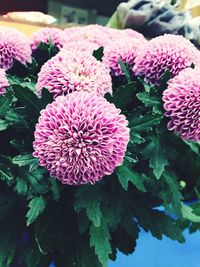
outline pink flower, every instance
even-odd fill
[[[123,62],[121,63],[126,63],[131,70],[134,65],[136,56],[138,55],[138,52],[141,47],[141,46],[145,45],[147,41],[145,39],[127,38],[128,37],[121,39],[117,39],[114,41],[109,45],[104,48],[104,52],[103,63],[110,68],[111,74],[113,76],[119,76],[123,74],[123,72],[120,66],[119,61]]]
[[[175,77],[168,82],[168,87],[163,93],[163,98],[165,111],[165,116],[170,118],[168,125],[168,129],[174,131],[178,134],[184,139],[194,141],[200,141],[200,67],[196,67],[195,69],[187,68],[179,73],[179,75]]]
[[[6,27],[0,26],[0,68],[7,70],[11,68],[13,66],[14,60],[16,60],[25,65],[28,61],[30,63],[32,59],[31,58],[31,49],[29,43],[28,38],[25,37],[25,35],[18,31],[13,28]]]
[[[39,74],[38,75],[38,81],[36,87],[38,94],[41,94],[42,89],[45,88],[54,94],[55,99],[59,95],[67,94],[76,91],[82,91],[93,92],[98,95],[103,96],[106,92],[112,93],[112,87],[111,78],[109,74],[109,70],[101,62],[96,60],[92,55],[82,53],[74,50],[73,52],[69,50],[70,51],[63,50],[54,57],[48,61],[43,65]]]
[[[173,76],[176,76],[179,72],[187,67],[191,66],[192,62],[196,65],[200,65],[200,53],[191,42],[183,37],[169,34],[165,34],[165,35],[157,37],[148,42],[141,50],[139,56],[136,58],[134,68],[133,66],[133,71],[136,75],[143,76],[147,82],[154,84],[159,84],[162,76],[166,70],[169,70]]]
[[[57,28],[44,27],[44,28],[39,29],[38,31],[34,32],[30,38],[30,42],[31,48],[32,50],[36,50],[40,44],[42,42],[46,44],[50,44],[50,39],[52,42],[52,43],[56,48],[61,49],[62,45],[62,30]]]
[[[107,28],[99,25],[87,25],[89,26],[78,27],[78,30],[75,29],[75,28],[68,33],[68,29],[65,30],[63,37],[63,45],[68,44],[72,42],[75,42],[84,40],[89,41],[96,44],[100,46],[104,46],[104,45],[109,43],[112,39],[110,35],[107,30]]]
[[[10,86],[9,85],[8,80],[7,82],[6,74],[4,69],[0,69],[0,95],[3,95],[6,91],[6,87]]]
[[[109,34],[113,40],[118,39],[122,39],[127,38],[125,39],[129,38],[129,41],[131,37],[132,38],[140,40],[146,40],[144,36],[140,33],[134,30],[130,29],[122,29],[124,30],[111,28],[106,28]]]
[[[103,98],[92,93],[80,92],[75,92],[66,96],[60,96],[52,103],[47,105],[45,109],[41,111],[38,124],[36,125],[34,147],[35,151],[33,155],[38,158],[40,165],[48,169],[51,175],[60,180],[63,184],[76,185],[85,184],[89,183],[93,184],[98,181],[106,175],[110,175],[116,167],[122,164],[129,139],[129,129],[127,128],[128,122],[124,115],[120,115],[120,110]]]
[[[98,44],[91,42],[87,40],[83,40],[79,41],[74,41],[67,43],[66,42],[63,48],[64,51],[64,49],[69,50],[73,50],[81,52],[90,54],[91,55],[93,54],[94,50],[99,50],[97,49],[101,47]]]

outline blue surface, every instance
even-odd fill
[[[154,238],[149,234],[141,231],[139,239],[137,242],[137,246],[136,250],[134,254],[129,256],[125,256],[119,252],[118,254],[117,261],[109,263],[109,267],[200,267],[200,235],[199,231],[194,234],[189,234],[188,231],[185,231],[184,235],[186,239],[186,244],[180,244],[167,238],[164,238],[160,241]]]

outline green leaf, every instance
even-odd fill
[[[131,143],[141,144],[145,142],[145,139],[144,138],[139,135],[141,134],[134,132],[132,129],[130,132],[131,139],[130,140]]]
[[[118,88],[114,95],[109,101],[113,103],[119,108],[123,110],[127,105],[130,101],[132,97],[133,96],[135,95],[136,85],[136,83],[134,82],[132,82]]]
[[[32,167],[36,166],[34,165],[38,163],[38,159],[32,156],[34,155],[30,154],[23,154],[18,156],[17,156],[13,158],[13,163],[21,167],[24,166],[29,166],[30,168],[31,170],[32,168]]]
[[[1,120],[0,118],[0,131],[6,130],[8,128],[10,124],[8,121],[4,120]]]
[[[98,227],[96,227],[92,224],[90,228],[90,246],[95,248],[95,252],[98,257],[99,261],[103,264],[102,265],[106,267],[109,259],[109,254],[112,253],[111,245],[109,241],[111,238],[109,231],[108,225],[104,222],[102,221],[101,225]]]
[[[14,189],[19,195],[25,196],[28,190],[28,188],[27,184],[25,180],[18,177],[16,179],[16,185]]]
[[[88,217],[96,227],[99,227],[101,223],[101,218],[102,220],[103,216],[100,205],[102,200],[101,195],[99,195],[98,189],[93,186],[86,186],[84,187],[79,189],[76,194],[76,199],[74,205],[75,210],[77,213],[84,209],[86,210],[86,213]]]
[[[149,107],[153,108],[153,112],[155,113],[159,113],[162,114],[161,106],[161,102],[157,97],[153,96],[152,97],[149,93],[145,92],[141,92],[137,94],[137,98],[147,107]]]
[[[5,96],[1,96],[0,99],[0,116],[3,116],[10,110],[12,102],[13,102],[13,95],[11,91],[7,93],[6,94]]]
[[[44,210],[47,204],[46,200],[41,196],[37,197],[36,197],[31,200],[28,206],[29,208],[29,210],[26,216],[27,218],[27,226],[28,226],[34,222],[41,213],[43,213]]]
[[[151,130],[153,126],[155,126],[159,125],[161,120],[163,119],[163,115],[159,114],[156,114],[154,115],[150,113],[146,113],[148,114],[137,116],[139,117],[133,117],[135,118],[131,120],[129,126],[133,131],[138,132],[143,131],[147,131]]]
[[[141,175],[129,167],[127,166],[119,166],[118,168],[117,166],[116,172],[118,176],[118,179],[120,183],[125,190],[128,190],[128,183],[130,182],[136,186],[138,190],[143,191],[141,192],[146,192],[146,190],[143,183],[143,179]]]
[[[179,218],[182,218],[182,202],[183,197],[180,191],[180,184],[177,178],[174,173],[167,171],[166,170],[163,174],[163,177],[161,181],[163,185],[163,188],[159,195],[160,195],[163,200],[164,200],[164,204],[168,211],[171,212],[172,215],[176,214]]]
[[[1,180],[6,182],[8,185],[8,186],[12,185],[14,181],[14,177],[11,171],[6,165],[0,164],[0,178]]]
[[[54,201],[58,201],[60,198],[60,192],[61,194],[60,189],[58,183],[56,179],[52,177],[49,178],[51,185],[51,190]]]
[[[194,212],[196,211],[194,210],[190,207],[182,203],[182,210],[183,218],[192,222],[196,223],[200,223],[200,216],[195,214]]]
[[[104,48],[103,47],[99,47],[98,49],[93,51],[93,55],[97,60],[102,62],[102,59],[104,55]]]
[[[198,155],[200,155],[200,144],[198,142],[194,142],[185,140],[183,140],[184,143],[191,148],[192,151]]]
[[[129,71],[127,64],[123,63],[120,59],[119,62],[120,67],[126,78],[128,83],[131,83],[132,81]]]
[[[158,135],[154,135],[156,136],[153,136],[150,142],[146,147],[144,150],[144,154],[145,158],[149,159],[149,165],[152,169],[153,167],[153,172],[156,178],[159,179],[162,175],[165,169],[165,167],[169,165],[165,146],[161,139],[162,138]]]
[[[139,223],[147,233],[149,230],[153,236],[160,240],[162,239],[163,235],[164,235],[172,239],[172,240],[176,240],[180,242],[181,243],[185,242],[181,229],[177,226],[176,227],[175,222],[173,219],[162,212],[154,209],[151,209],[147,207],[146,206],[135,199],[133,201],[134,205],[134,209],[136,217]]]

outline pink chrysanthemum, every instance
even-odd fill
[[[194,141],[200,141],[200,67],[196,67],[195,69],[187,68],[179,73],[179,75],[168,81],[168,87],[163,93],[164,107],[166,111],[165,115],[170,118],[170,122],[168,124],[168,129],[174,131],[180,135],[184,139]]]
[[[127,127],[128,123],[124,115],[120,115],[120,110],[110,103],[105,99],[94,94],[83,92],[75,92],[66,96],[60,96],[52,103],[47,106],[41,113],[38,124],[36,126],[34,146],[34,156],[38,158],[40,165],[48,169],[51,175],[55,177],[65,184],[73,185],[77,185],[90,183],[93,184],[98,181],[103,177],[112,173],[116,167],[122,164],[129,139],[129,130]]]
[[[118,39],[122,39],[127,38],[125,39],[129,38],[129,40],[133,38],[135,39],[142,40],[146,40],[144,36],[140,33],[131,29],[122,29],[124,30],[111,28],[106,28],[109,34],[113,40]]]
[[[16,60],[25,65],[27,62],[31,63],[31,49],[29,43],[28,38],[25,37],[25,35],[18,31],[12,28],[0,26],[0,68],[2,68],[6,70],[10,69],[13,65],[14,60]]]
[[[112,86],[111,79],[108,68],[98,61],[91,55],[79,52],[74,50],[73,53],[69,50],[70,51],[63,50],[54,57],[48,61],[43,65],[39,74],[38,75],[38,81],[36,87],[38,94],[41,94],[42,89],[45,88],[54,94],[55,99],[59,95],[67,94],[76,91],[82,91],[93,92],[97,94],[103,96],[106,92],[112,93]]]
[[[133,66],[133,71],[136,75],[143,76],[146,81],[154,84],[159,84],[162,76],[168,69],[174,77],[182,70],[186,68],[191,66],[192,63],[199,65],[200,63],[200,53],[190,41],[181,36],[173,35],[169,34],[165,34],[165,35],[157,37],[148,42],[144,48],[140,50],[140,55],[136,58],[134,68]]]
[[[46,44],[50,44],[50,40],[54,46],[59,49],[63,48],[62,47],[62,30],[57,28],[56,28],[45,27],[33,33],[31,37],[30,38],[30,42],[31,48],[32,50],[36,50],[40,44],[42,42]]]
[[[92,42],[100,46],[103,46],[109,43],[112,39],[106,28],[107,27],[105,27],[98,25],[87,25],[89,26],[79,27],[78,30],[71,31],[70,34],[64,33],[63,38],[63,43],[64,45],[69,43],[72,42],[80,41],[85,40]]]
[[[122,38],[124,39],[115,39],[117,40],[104,48],[104,52],[103,63],[110,68],[111,74],[113,76],[119,76],[123,74],[123,72],[119,63],[120,60],[122,63],[126,63],[130,69],[134,66],[135,60],[135,59],[138,54],[139,49],[147,42],[144,38],[144,40],[132,38],[131,40],[126,38]]]
[[[93,54],[94,50],[96,50],[101,47],[99,45],[94,43],[87,40],[83,40],[79,41],[67,43],[64,45],[63,49],[69,50],[73,50],[85,53],[85,52],[90,54],[91,55]]]
[[[4,94],[6,91],[6,87],[10,86],[9,85],[8,80],[7,82],[6,74],[4,69],[0,69],[0,95]]]

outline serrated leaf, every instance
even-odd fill
[[[131,139],[130,140],[131,143],[141,144],[145,142],[145,139],[143,137],[142,138],[140,134],[135,132],[132,130],[130,132]]]
[[[147,131],[151,130],[153,126],[159,125],[161,120],[163,119],[163,115],[159,114],[156,114],[154,115],[150,113],[146,113],[148,114],[137,116],[139,117],[133,117],[135,118],[131,120],[129,126],[133,131],[138,132]]]
[[[12,183],[14,182],[14,177],[12,173],[9,168],[6,167],[8,166],[0,164],[0,179],[6,182],[9,186],[13,184]]]
[[[152,108],[154,113],[158,113],[162,114],[161,107],[161,102],[157,97],[153,96],[152,97],[149,93],[145,92],[141,92],[137,94],[137,98],[147,107],[151,107]]]
[[[171,212],[172,215],[176,214],[179,218],[182,218],[182,202],[183,197],[180,191],[180,185],[178,181],[176,176],[171,172],[165,171],[161,182],[163,183],[163,189],[160,193],[160,197],[161,196],[165,203],[164,204],[169,212]]]
[[[0,99],[0,116],[3,116],[10,110],[12,102],[13,102],[13,97],[12,92],[7,92],[5,96],[1,96]]]
[[[196,142],[189,141],[185,140],[183,140],[184,143],[191,148],[192,151],[198,155],[200,155],[200,144]]]
[[[98,49],[93,51],[93,55],[97,60],[102,62],[102,60],[104,53],[104,48],[103,47],[99,47]]]
[[[112,98],[110,98],[110,102],[114,103],[117,107],[123,110],[127,105],[130,101],[132,97],[133,96],[135,95],[136,85],[136,83],[134,82],[132,82],[120,87],[119,87]]]
[[[119,166],[118,168],[117,166],[116,172],[118,176],[118,179],[120,183],[125,190],[128,190],[128,183],[130,182],[137,187],[137,189],[143,192],[146,192],[146,190],[143,183],[143,179],[141,175],[129,167],[127,166]]]
[[[90,246],[95,248],[95,252],[98,257],[99,261],[103,264],[102,265],[106,267],[109,259],[109,254],[112,253],[111,245],[109,241],[111,238],[109,231],[108,225],[104,222],[103,221],[99,227],[96,227],[92,224],[90,228]]]
[[[54,201],[58,201],[60,198],[60,192],[61,194],[60,190],[57,180],[54,178],[50,177],[49,179],[50,179],[51,186],[51,190]]]
[[[28,226],[33,223],[44,210],[47,204],[46,200],[41,196],[37,197],[36,197],[31,200],[28,206],[29,207],[29,211],[28,211],[26,216],[27,220],[27,226]]]
[[[123,63],[120,59],[119,62],[120,67],[126,78],[128,83],[131,83],[132,81],[131,76],[129,72],[129,70],[127,64]]]
[[[77,191],[76,196],[76,200],[74,204],[74,209],[75,207],[76,212],[80,212],[83,209],[85,209],[88,217],[96,227],[100,226],[103,216],[100,205],[101,203],[102,198],[101,195],[99,197],[98,190],[97,192],[93,186],[85,186]]]
[[[12,162],[17,165],[21,167],[24,166],[29,166],[32,171],[32,167],[36,166],[34,165],[38,163],[38,159],[32,156],[34,155],[30,154],[23,154],[18,156],[17,156],[13,158]]]
[[[153,136],[151,140],[144,150],[144,154],[145,158],[149,159],[149,165],[153,170],[153,172],[156,178],[159,179],[162,175],[165,169],[165,167],[169,165],[169,164],[165,147],[162,141],[160,136],[156,135],[154,136]]]

